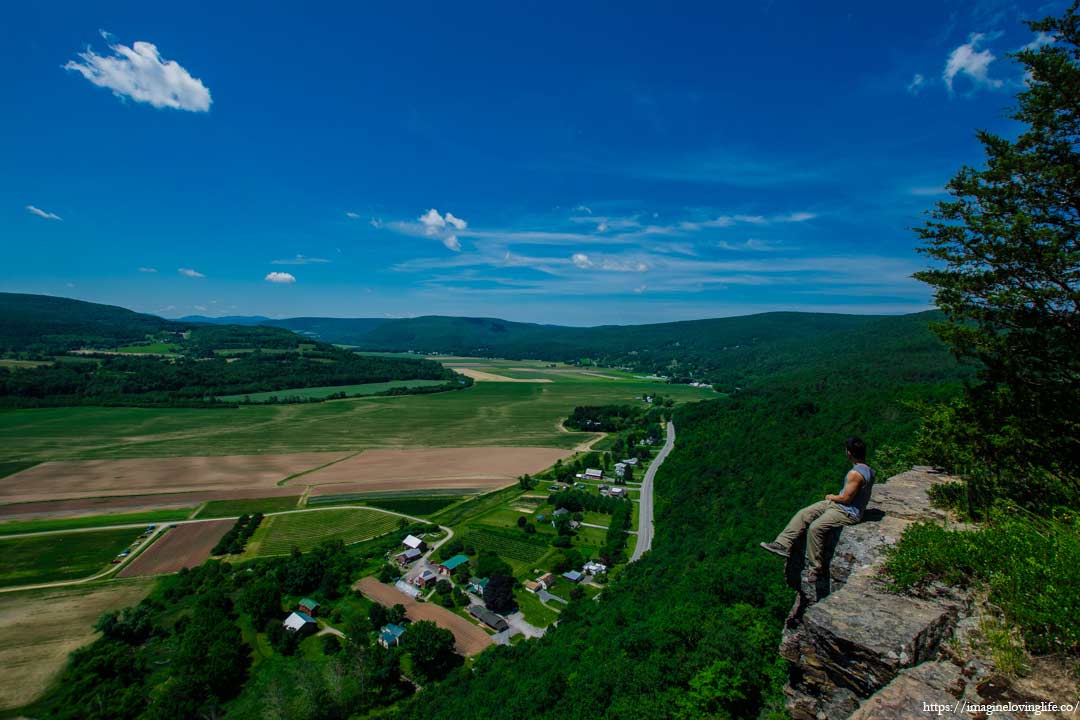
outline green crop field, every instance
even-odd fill
[[[48,518],[28,520],[14,520],[0,521],[0,536],[16,535],[15,534],[90,528],[129,524],[140,524],[161,523],[186,519],[191,512],[191,508],[182,508],[130,513],[121,513],[101,515],[57,518]]]
[[[294,513],[266,517],[244,550],[243,560],[261,556],[285,555],[291,552],[294,547],[304,550],[309,550],[325,540],[342,540],[348,544],[380,536],[398,529],[400,517],[362,508],[348,508]]]
[[[478,549],[495,553],[513,565],[525,565],[539,561],[549,550],[547,539],[543,537],[533,540],[520,531],[507,531],[478,526],[469,528],[464,534],[463,542]]]
[[[267,513],[278,512],[296,509],[299,499],[299,495],[293,496],[245,499],[210,501],[206,503],[196,516],[201,519],[208,518],[235,517],[245,514],[251,514],[257,512]]]
[[[135,354],[171,354],[179,352],[182,349],[180,345],[168,343],[153,343],[155,344],[137,345],[131,345],[118,348],[116,352]]]
[[[679,400],[697,400],[716,396],[709,390],[641,381],[615,381],[576,375],[572,380],[556,376],[552,383],[513,383],[479,382],[469,389],[442,393],[389,397],[383,396],[293,405],[259,405],[218,409],[83,407],[0,410],[0,463],[12,460],[43,460],[332,451],[379,447],[439,447],[507,445],[571,448],[594,437],[588,433],[562,431],[558,424],[578,405],[636,402],[642,394],[658,393]]]
[[[307,503],[309,507],[324,505],[366,505],[418,517],[423,517],[437,512],[463,499],[460,489],[455,489],[444,495],[386,496],[373,496],[369,494],[355,493],[310,497]]]
[[[139,531],[135,529],[114,530],[62,533],[28,537],[0,538],[0,586],[5,587],[27,585],[83,578],[94,574],[108,567],[111,560],[139,536]]]
[[[249,401],[253,403],[263,402],[275,397],[280,400],[295,399],[319,399],[343,392],[350,397],[373,395],[395,389],[402,388],[415,388],[439,386],[446,383],[441,380],[404,380],[374,383],[289,389],[237,395],[221,396],[219,400],[231,402],[240,402]]]

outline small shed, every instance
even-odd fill
[[[303,612],[292,612],[283,622],[283,626],[288,630],[292,632],[299,632],[314,628],[316,625],[315,620],[309,615]]]
[[[312,599],[305,597],[298,602],[298,606],[299,610],[308,615],[313,617],[316,615],[319,605],[319,603]]]
[[[554,511],[553,516],[557,518],[565,516],[570,514],[569,510],[565,508],[559,508]]]
[[[407,629],[394,623],[389,623],[381,629],[379,636],[379,644],[386,648],[394,647],[400,644],[401,638]]]
[[[439,567],[441,573],[447,575],[451,574],[456,568],[468,562],[469,558],[462,554],[458,554],[441,563]]]
[[[599,480],[603,479],[603,473],[601,469],[594,469],[590,468],[586,469],[584,474],[586,478],[590,479]]]
[[[584,577],[579,571],[573,570],[566,572],[561,576],[571,582],[576,583],[580,582]]]

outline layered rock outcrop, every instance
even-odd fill
[[[833,552],[829,576],[809,586],[800,575],[800,568],[789,563],[789,577],[799,593],[779,651],[789,663],[789,682],[785,689],[788,709],[794,720],[835,720],[848,717],[927,717],[923,703],[955,704],[966,688],[960,667],[941,658],[942,642],[951,636],[959,620],[969,615],[970,596],[947,588],[939,588],[934,598],[915,598],[887,592],[879,572],[887,549],[896,543],[908,525],[919,520],[949,523],[946,513],[930,506],[928,490],[931,485],[955,479],[920,466],[876,485],[863,522],[843,530]]]

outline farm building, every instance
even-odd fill
[[[561,576],[571,582],[576,583],[580,582],[584,576],[580,572],[573,570],[566,572]]]
[[[638,458],[629,458],[621,460],[621,463],[630,466],[636,466],[639,462]]]
[[[381,629],[378,642],[385,648],[389,648],[399,645],[402,637],[406,629],[400,625],[389,623]]]
[[[543,586],[543,589],[549,589],[555,584],[556,578],[554,574],[549,572],[550,573],[546,573],[537,579],[537,583]]]
[[[403,547],[407,550],[422,550],[426,549],[426,543],[421,539],[411,534],[406,536],[402,542]]]
[[[395,582],[394,588],[402,593],[414,599],[421,594],[420,590],[401,579],[400,579]]]
[[[292,612],[283,622],[283,626],[288,630],[292,632],[301,632],[314,628],[316,624],[314,619],[305,613],[301,612]]]
[[[614,465],[614,472],[617,477],[623,477],[629,464],[620,462]]]
[[[542,587],[539,582],[532,580],[525,580],[523,583],[524,588],[529,592],[534,593],[538,592]]]
[[[409,564],[419,559],[423,555],[420,549],[409,549],[395,556],[399,565],[404,566]]]
[[[586,562],[581,571],[591,575],[597,575],[606,572],[607,568],[604,564],[594,561]]]
[[[440,572],[447,575],[451,574],[456,568],[466,563],[469,561],[468,557],[462,554],[458,554],[441,563],[439,566]]]
[[[627,489],[623,487],[611,487],[608,492],[609,495],[615,497],[627,497]]]
[[[496,631],[501,632],[509,628],[508,622],[502,617],[481,605],[471,605],[466,609],[470,614]]]
[[[586,469],[584,474],[585,478],[595,480],[603,480],[603,474],[602,470],[598,469],[591,469]]]
[[[489,578],[470,577],[468,585],[468,589],[469,591],[482,596],[484,590],[489,582]]]
[[[438,574],[430,569],[426,568],[413,580],[413,584],[424,589],[433,584],[438,580]]]
[[[298,607],[301,612],[313,617],[316,615],[319,603],[309,598],[303,598],[298,603]]]

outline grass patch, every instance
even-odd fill
[[[536,595],[520,588],[513,594],[526,622],[538,627],[545,628],[558,619],[558,613],[545,606]]]
[[[132,513],[125,513],[79,517],[51,518],[28,520],[16,520],[0,522],[0,536],[51,531],[106,527],[116,525],[161,523],[186,519],[191,508],[181,508]]]
[[[398,529],[401,518],[381,512],[359,508],[302,512],[267,517],[248,543],[247,548],[241,558],[245,560],[259,556],[285,555],[291,552],[294,547],[306,552],[325,540],[341,540],[348,544],[377,537]]]
[[[408,515],[423,517],[429,516],[461,500],[461,496],[436,496],[432,497],[390,498],[369,499],[366,504],[376,507]]]
[[[374,383],[289,389],[236,395],[222,396],[218,400],[233,402],[242,402],[249,401],[253,403],[264,402],[276,397],[279,401],[292,400],[321,399],[344,392],[347,397],[359,397],[373,395],[395,389],[406,388],[432,387],[446,384],[446,380],[405,380]]]
[[[209,501],[203,507],[195,516],[201,519],[210,518],[232,517],[259,512],[265,514],[298,509],[297,505],[300,495],[295,496]]]
[[[6,587],[78,579],[90,576],[108,567],[113,558],[137,539],[139,532],[134,529],[114,530],[67,533],[32,537],[8,538],[0,540],[0,586]]]
[[[930,523],[917,523],[909,527],[887,558],[885,568],[895,589],[918,591],[928,583],[939,581],[952,585],[985,587],[990,603],[1000,608],[1006,621],[1021,628],[1028,648],[1037,653],[1080,653],[1080,526],[1080,516],[1072,515],[1055,519],[1041,518],[1017,509],[991,511],[988,524],[974,531],[951,531]]]
[[[172,354],[180,352],[182,348],[180,345],[169,343],[152,343],[154,344],[135,345],[131,345],[118,348],[115,352],[134,354]]]

